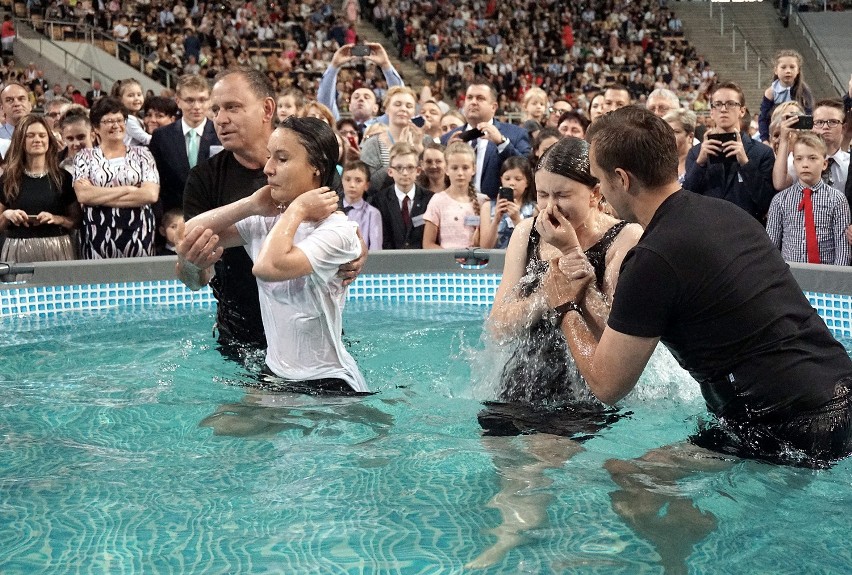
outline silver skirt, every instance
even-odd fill
[[[78,245],[76,241],[71,235],[65,234],[59,236],[36,238],[5,238],[0,253],[0,261],[8,263],[23,263],[72,260],[78,259]],[[32,274],[20,274],[16,275],[8,275],[3,278],[4,281],[24,281]]]

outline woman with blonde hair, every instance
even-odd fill
[[[361,146],[361,154],[360,159],[371,169],[371,186],[375,189],[382,189],[386,180],[390,157],[390,149],[395,143],[405,142],[410,144],[420,153],[423,148],[423,131],[410,121],[416,114],[417,96],[411,88],[400,86],[394,86],[389,89],[383,103],[383,107],[388,119],[388,125],[381,128],[376,136],[366,137]]]
[[[695,112],[684,109],[678,109],[667,112],[662,119],[668,123],[674,132],[677,145],[678,157],[678,181],[682,184],[684,180],[686,171],[685,164],[686,157],[693,144],[693,140],[695,136],[695,130],[697,119]]]

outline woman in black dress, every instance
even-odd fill
[[[14,133],[6,158],[5,170],[0,180],[0,231],[6,235],[0,255],[0,262],[29,262],[56,261],[76,259],[77,249],[71,233],[80,225],[81,212],[72,188],[70,175],[58,166],[59,147],[44,119],[37,115],[28,115],[21,119]]]
[[[581,449],[579,443],[618,419],[619,414],[594,398],[577,370],[559,325],[565,312],[552,296],[558,258],[573,245],[575,236],[593,268],[596,280],[590,288],[581,311],[589,319],[590,326],[602,332],[608,317],[621,263],[627,252],[638,242],[643,228],[619,220],[601,211],[600,186],[589,170],[588,143],[575,137],[564,137],[551,147],[539,161],[535,176],[539,216],[522,220],[512,235],[506,253],[503,274],[488,322],[489,333],[511,349],[511,356],[503,370],[496,402],[488,402],[479,417],[486,443],[499,470],[501,489],[490,503],[501,512],[504,521],[492,531],[498,540],[468,565],[481,568],[500,560],[504,554],[523,540],[522,532],[535,528],[545,520],[548,498],[542,490],[551,482],[544,470],[561,467],[569,457]],[[510,436],[525,436],[514,442]]]

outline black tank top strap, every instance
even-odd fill
[[[541,236],[533,223],[530,231],[527,248],[526,262],[528,263],[534,260],[540,260],[540,250]]]
[[[606,254],[617,236],[623,228],[627,225],[627,221],[619,221],[606,231],[598,241],[584,252],[587,258],[594,268],[597,286],[600,290],[603,284],[606,268]]]

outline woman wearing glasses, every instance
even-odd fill
[[[40,116],[30,114],[21,119],[15,131],[7,154],[5,171],[0,181],[0,232],[6,233],[6,239],[0,252],[0,260],[18,262],[58,261],[76,259],[76,250],[71,233],[80,223],[80,210],[73,192],[70,175],[58,166],[59,147],[44,119]]]
[[[148,149],[140,146],[126,146],[124,142],[126,112],[120,101],[109,96],[96,101],[89,118],[100,143],[97,147],[81,150],[75,158],[74,190],[83,207],[82,254],[84,259],[99,259],[150,256],[154,255],[155,218],[152,206],[159,196],[159,177],[154,160]]]

